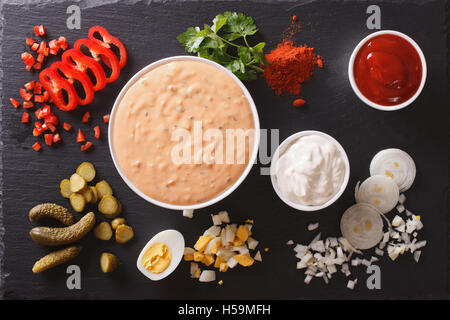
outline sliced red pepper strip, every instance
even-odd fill
[[[94,127],[95,138],[98,139],[100,139],[101,131],[99,126],[98,125]]]
[[[76,80],[80,82],[83,88],[85,95],[83,99],[77,94],[80,105],[84,105],[88,104],[93,100],[94,96],[94,86],[89,77],[85,73],[78,70],[72,66],[64,62],[59,61],[52,64],[51,67],[52,69],[61,71],[71,84]]]
[[[95,41],[87,39],[80,39],[75,42],[74,47],[75,48],[81,51],[81,48],[83,45],[87,47],[94,59],[98,61],[101,59],[111,70],[111,75],[105,79],[107,83],[114,82],[119,77],[120,73],[120,67],[118,59],[112,51],[99,44]]]
[[[91,116],[89,112],[86,112],[82,117],[82,121],[83,123],[87,123],[89,120],[90,116]]]
[[[125,47],[121,41],[117,38],[111,35],[104,27],[98,26],[94,26],[89,29],[88,37],[89,39],[97,42],[106,48],[110,48],[111,44],[117,47],[119,50],[120,57],[119,61],[119,65],[121,69],[124,67],[127,61],[127,52]],[[98,33],[102,39],[102,40],[96,38],[94,34]]]
[[[72,84],[62,77],[52,68],[47,68],[40,72],[39,78],[40,82],[43,87],[50,95],[54,104],[60,109],[64,111],[69,111],[75,109],[78,104],[78,96],[75,89]],[[67,93],[68,102],[65,102],[63,95],[63,90]]]
[[[10,101],[15,108],[17,108],[21,105],[20,104],[16,99],[10,98]]]
[[[22,116],[21,121],[23,123],[28,123],[29,121],[30,116],[28,112],[24,112]]]
[[[38,141],[37,143],[36,141],[35,145],[34,143],[32,147],[35,151],[39,151],[41,148],[41,147]]]
[[[63,125],[64,130],[69,131],[71,130],[72,126],[68,123],[65,122]]]
[[[49,146],[51,146],[53,142],[53,134],[45,134],[44,137],[45,143]]]
[[[103,89],[106,85],[106,77],[105,73],[103,69],[99,63],[93,59],[84,55],[80,50],[76,49],[69,49],[63,53],[62,57],[62,61],[75,68],[81,71],[86,73],[88,69],[94,75],[96,83],[93,87],[94,91],[98,91]]]
[[[79,143],[85,142],[86,140],[84,135],[82,131],[80,130],[82,129],[79,129],[77,135],[76,141]]]
[[[91,142],[86,142],[85,144],[81,146],[81,151],[85,151],[87,150],[93,146],[93,143]]]

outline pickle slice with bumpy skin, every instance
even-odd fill
[[[73,216],[67,209],[63,207],[53,203],[46,203],[40,204],[32,208],[29,212],[29,221],[37,221],[44,218],[51,218],[55,219],[59,221],[65,225],[68,226],[72,225],[74,221]]]
[[[32,269],[33,273],[37,274],[73,259],[78,256],[82,249],[82,245],[73,245],[66,248],[55,251],[48,254],[39,260],[35,263]]]

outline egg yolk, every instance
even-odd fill
[[[146,251],[142,259],[142,264],[144,268],[151,272],[156,274],[161,273],[170,265],[171,259],[171,253],[169,248],[163,243],[157,243],[150,246]]]

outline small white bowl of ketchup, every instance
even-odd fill
[[[411,104],[420,94],[426,82],[427,70],[426,61],[421,49],[415,41],[403,33],[390,30],[384,30],[370,34],[359,43],[354,50],[349,61],[348,72],[350,83],[356,95],[366,104],[376,109],[386,111],[393,111],[401,109]]]

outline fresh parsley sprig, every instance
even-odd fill
[[[186,52],[197,54],[200,57],[214,61],[224,66],[234,73],[238,78],[245,81],[254,80],[257,78],[257,71],[263,72],[261,65],[265,66],[267,63],[263,50],[266,44],[261,42],[254,46],[249,46],[248,37],[254,35],[258,30],[254,22],[253,18],[245,16],[243,13],[227,12],[217,15],[213,20],[212,26],[205,24],[203,29],[191,27],[177,37],[178,41],[185,46]]]

